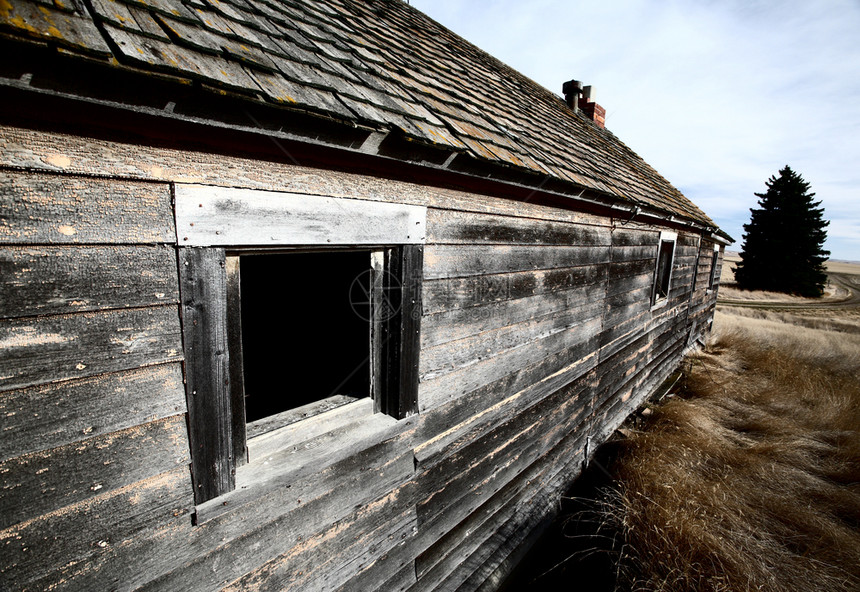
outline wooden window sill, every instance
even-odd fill
[[[373,401],[369,398],[363,398],[248,440],[249,462],[236,470],[236,486],[234,490],[197,505],[195,524],[200,524],[229,512],[243,504],[274,492],[335,463],[382,442],[396,437],[411,429],[417,421],[417,415],[400,421],[386,414],[373,412]],[[404,443],[404,449],[412,444]]]

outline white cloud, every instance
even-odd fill
[[[558,94],[563,82],[573,77],[595,86],[597,101],[606,108],[608,127],[740,241],[741,225],[749,219],[749,208],[757,206],[754,192],[765,191],[765,181],[787,163],[809,181],[832,222],[827,246],[836,258],[860,259],[860,172],[860,49],[856,31],[860,29],[860,3],[844,0],[770,2],[749,0],[698,2],[679,0],[610,0],[576,3],[559,0],[469,2],[465,0],[413,0],[412,4],[472,42]]]

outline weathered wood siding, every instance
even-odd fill
[[[0,261],[2,265],[0,412],[3,418],[0,514],[0,588],[83,590],[455,590],[494,589],[516,561],[538,525],[552,517],[557,496],[581,469],[585,457],[675,368],[684,350],[708,328],[716,295],[707,286],[714,243],[695,233],[678,231],[671,289],[665,306],[651,310],[650,299],[661,227],[385,180],[274,163],[6,128],[0,131]],[[381,415],[356,419],[349,430],[315,431],[293,451],[272,452],[270,472],[253,476],[251,485],[210,501],[194,513],[183,374],[177,249],[171,204],[171,187],[184,182],[343,197],[428,206],[422,299],[419,414],[399,422]]]
[[[141,541],[172,524],[188,522],[192,508],[188,478],[189,453],[185,421],[185,401],[181,365],[182,357],[170,184],[6,169],[0,171],[0,267],[0,415],[3,419],[0,452],[0,543],[3,557],[0,588],[40,590],[69,581],[70,575],[91,570],[140,549]],[[113,586],[110,568],[104,571],[102,589]]]

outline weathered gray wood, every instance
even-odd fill
[[[3,369],[0,379],[0,390],[16,389],[50,382],[123,370],[183,359],[177,306],[159,306],[148,308],[7,320],[0,320],[0,365]]]
[[[446,586],[456,583],[466,589],[488,592],[501,585],[525,553],[525,551],[552,522],[559,491],[540,491],[531,499],[521,500],[515,507],[507,521],[499,525],[479,547],[453,570],[445,582]]]
[[[476,335],[426,348],[422,353],[421,366],[422,380],[429,380],[461,368],[521,347],[528,347],[531,343],[582,324],[591,320],[600,320],[602,315],[602,307],[599,301],[583,299],[581,305],[564,308],[559,312],[537,317],[526,321],[484,331]]]
[[[612,229],[611,237],[613,247],[624,247],[648,245],[656,245],[659,239],[659,230],[648,227],[644,228],[640,227],[626,227],[620,226]]]
[[[179,261],[182,323],[186,361],[186,389],[189,432],[192,454],[192,471],[194,479],[195,499],[198,504],[232,490],[235,482],[235,464],[233,460],[233,436],[231,428],[233,421],[229,380],[229,362],[227,326],[227,290],[225,253],[223,249],[180,248],[178,257]]]
[[[402,568],[383,583],[375,587],[364,588],[376,592],[406,592],[410,587],[416,583],[416,577],[414,565],[410,561]],[[355,589],[360,589],[352,587],[351,582],[347,582],[346,585],[337,590],[337,592],[350,592]],[[357,582],[359,586],[363,583],[360,580]]]
[[[168,303],[178,303],[178,286],[175,249],[161,246],[141,246],[83,247],[71,246],[67,247],[16,247],[0,248],[0,318],[7,318],[144,306]]]
[[[386,555],[400,546],[407,544],[418,528],[413,495],[414,483],[407,483],[381,498],[372,500],[347,518],[332,523],[323,531],[302,541],[302,544],[275,558],[224,588],[225,592],[239,592],[252,589],[262,592],[293,589],[311,592],[337,589],[351,579],[352,589],[361,590],[373,589],[372,585],[376,579],[392,575],[391,570],[367,570],[378,562],[383,564]],[[394,572],[401,566],[396,564]]]
[[[415,457],[419,468],[426,468],[457,452],[462,447],[492,430],[496,425],[538,403],[553,393],[576,381],[585,386],[579,388],[595,389],[594,367],[597,363],[597,353],[592,353],[581,360],[578,349],[561,351],[435,409],[430,413],[423,414],[416,435]]]
[[[232,458],[236,467],[246,464],[248,457],[248,449],[246,443],[248,436],[245,405],[244,360],[242,325],[241,272],[239,256],[227,256],[225,261],[226,277],[227,321],[227,344],[229,360],[229,382],[231,425],[230,429],[233,448]],[[258,430],[264,426],[258,425]]]
[[[575,395],[572,401],[567,401],[548,414],[536,419],[536,423],[503,426],[500,430],[494,447],[491,440],[479,441],[464,449],[465,458],[458,454],[443,464],[452,463],[447,476],[442,476],[445,482],[442,488],[432,475],[441,473],[433,468],[426,474],[422,474],[419,481],[423,490],[436,492],[418,505],[419,537],[426,542],[435,541],[472,514],[541,457],[567,438],[584,439],[586,432],[577,428],[585,418],[584,407],[574,412],[571,406],[577,403]],[[483,451],[471,456],[469,448]],[[517,427],[521,430],[506,434]]]
[[[505,216],[498,216],[434,209],[430,209],[427,215],[428,234],[427,242],[431,244],[514,244],[575,245],[593,246],[610,244],[611,237],[609,229],[604,226],[596,226]]]
[[[0,461],[110,433],[185,412],[185,400],[183,380],[180,364],[173,363],[55,383],[0,393],[0,414],[3,418],[3,437],[0,441]]]
[[[422,319],[422,348],[428,348],[452,341],[462,339],[496,329],[525,322],[559,313],[571,308],[577,309],[590,306],[600,306],[603,286],[586,285],[578,288],[493,303],[484,306],[450,310],[430,315],[425,315]]]
[[[188,467],[182,467],[120,489],[95,496],[47,515],[39,516],[0,532],[0,588],[7,590],[45,590],[63,587],[69,589],[92,590],[123,586],[130,589],[150,577],[154,568],[151,562],[159,552],[168,555],[192,535],[190,517],[192,500]]]
[[[237,471],[237,490],[225,495],[220,504],[212,502],[206,506],[206,518],[229,511],[231,506],[241,505],[253,500],[256,493],[262,489],[275,488],[279,484],[286,486],[301,476],[342,460],[345,456],[372,449],[376,444],[401,437],[411,426],[410,422],[400,422],[385,414],[371,412],[366,406],[357,405],[352,408],[357,412],[355,417],[346,418],[331,430],[319,430],[317,422],[310,421],[307,432],[300,427],[294,432],[288,431],[281,440],[284,446],[263,456],[259,456]]]
[[[251,422],[246,427],[247,431],[248,445],[258,446],[269,438],[279,438],[278,434],[272,432],[281,432],[292,425],[291,429],[308,429],[295,424],[317,416],[326,415],[320,420],[329,421],[341,414],[347,415],[356,412],[350,404],[360,400],[355,397],[340,395],[336,395],[320,400]],[[360,414],[366,414],[363,410]],[[340,409],[347,406],[347,409]]]
[[[247,444],[251,462],[272,457],[285,450],[296,451],[298,447],[321,435],[341,430],[366,418],[371,418],[373,411],[373,401],[369,398],[357,399],[339,395],[298,408],[306,411],[310,408],[319,407],[322,411],[295,420],[272,431],[263,432],[249,439]],[[332,406],[332,400],[336,398],[342,403],[337,406]],[[291,417],[296,418],[299,414],[293,413]],[[393,423],[380,418],[388,424]]]
[[[533,460],[554,446],[561,437],[567,433],[567,429],[580,422],[589,406],[588,392],[581,389],[581,384],[576,382],[557,391],[537,404],[527,408],[515,416],[506,418],[481,436],[467,443],[455,454],[450,454],[445,462],[435,463],[417,476],[422,490],[427,495],[418,504],[419,520],[422,524],[431,520],[441,511],[456,506],[454,502],[468,492],[487,487],[490,482],[508,479],[517,472],[512,470],[513,464],[529,458]]]
[[[381,458],[376,454],[385,451],[385,447],[376,447],[371,457],[355,454],[344,463],[355,468],[344,472],[344,465],[319,471],[310,481],[297,482],[295,486],[263,489],[258,493],[259,502],[238,507],[233,512],[205,522],[195,529],[195,535],[162,566],[163,573],[144,586],[140,590],[209,590],[222,587],[276,558],[334,524],[354,514],[356,507],[386,496],[409,480],[414,470],[411,453]],[[261,502],[265,500],[270,507],[261,512]]]
[[[452,528],[418,555],[414,562],[420,583],[411,592],[422,590],[432,590],[461,562],[463,557],[471,553],[483,540],[478,533],[482,530],[493,529],[508,516],[522,495],[531,495],[531,492],[544,484],[552,468],[559,464],[559,459],[569,459],[573,452],[563,445],[571,439],[566,437],[562,442],[529,466],[473,512],[463,521]],[[575,442],[583,441],[580,435]]]
[[[461,544],[447,552],[431,570],[418,580],[418,584],[408,592],[422,592],[436,589],[451,590],[458,589],[471,579],[477,580],[462,589],[474,589],[483,582],[496,563],[494,559],[525,538],[539,535],[551,520],[555,504],[551,502],[553,492],[539,490],[539,495],[532,496],[532,488],[527,488],[511,498],[492,516],[483,523],[473,526],[469,535]],[[489,589],[495,589],[504,582],[500,579],[493,582]],[[464,526],[458,525],[453,532],[460,530]],[[542,503],[537,503],[534,497],[539,497]],[[481,577],[475,577],[475,573],[481,573]]]
[[[566,268],[584,265],[592,265],[609,262],[609,246],[588,247],[576,246],[507,246],[485,245],[428,245],[425,251],[425,279],[438,279],[542,269]]]
[[[0,132],[0,162],[9,167],[110,177],[135,178],[159,182],[168,181],[331,196],[395,202],[459,210],[608,226],[611,221],[606,217],[519,201],[495,198],[454,190],[332,170],[320,174],[320,168],[300,166],[286,161],[266,160],[208,152],[117,142],[108,140],[21,128],[3,127]],[[638,229],[636,221],[627,225]]]
[[[656,265],[656,260],[658,245],[658,241],[649,244],[632,246],[612,246],[612,257],[613,261],[625,261],[648,260]]]
[[[121,180],[13,171],[0,171],[0,202],[4,216],[0,229],[0,244],[57,244],[116,243],[139,244],[170,243],[175,241],[170,191],[167,183],[144,183]],[[49,161],[53,157],[64,163],[64,155],[45,156]]]
[[[419,401],[422,411],[431,409],[509,374],[563,350],[576,351],[580,358],[585,358],[590,352],[589,348],[594,346],[601,326],[601,319],[591,319],[580,324],[488,359],[484,360],[419,384]]]
[[[188,449],[184,416],[177,415],[150,423],[82,441],[14,458],[0,463],[0,485],[4,493],[0,501],[0,530],[34,516],[38,516],[157,475],[188,463]]]
[[[185,246],[350,245],[419,244],[425,242],[426,226],[426,208],[419,206],[278,192],[179,184],[176,187],[176,220],[179,244]]]
[[[372,258],[373,271],[371,275],[371,334],[372,362],[371,379],[375,410],[397,418],[403,418],[418,412],[418,394],[421,311],[421,288],[423,273],[423,245],[405,245],[377,252]]]
[[[423,290],[424,314],[431,314],[481,306],[561,291],[605,281],[609,269],[609,265],[587,265],[579,267],[471,276],[467,277],[424,281]]]

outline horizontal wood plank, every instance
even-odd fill
[[[192,535],[190,516],[192,501],[188,467],[182,467],[117,490],[96,495],[77,503],[13,526],[0,532],[0,588],[7,590],[47,590],[61,588],[84,590],[97,590],[113,587],[130,589],[150,578],[160,559],[170,555]]]
[[[571,308],[578,309],[600,306],[603,286],[585,285],[580,287],[562,291],[556,291],[518,299],[501,301],[482,306],[450,310],[422,317],[422,357],[427,348],[479,334],[491,330],[518,324],[564,311]]]
[[[561,351],[566,351],[565,359],[572,355],[584,360],[595,346],[601,323],[600,319],[594,319],[493,357],[453,371],[419,385],[419,400],[422,410],[427,410],[461,396],[510,374]]]
[[[577,267],[481,275],[449,279],[427,280],[423,282],[423,314],[429,314],[483,306],[495,303],[515,300],[600,283],[606,280],[609,268],[606,264],[587,265]]]
[[[132,181],[17,171],[0,171],[0,204],[4,213],[4,220],[0,227],[0,244],[85,244],[90,243],[137,244],[176,243],[170,191],[168,183],[145,183]]]
[[[128,371],[54,383],[0,393],[0,414],[4,419],[0,444],[0,461],[94,437],[108,434],[185,412],[185,396],[181,366],[178,362]]]
[[[37,385],[50,382],[124,370],[182,359],[182,347],[177,306],[160,306],[148,308],[7,320],[0,320],[0,365],[3,369],[0,378],[0,391]]]
[[[420,206],[292,193],[178,184],[176,188],[176,220],[179,243],[183,246],[357,245],[418,244],[425,242],[426,228],[426,208]]]
[[[0,163],[8,167],[119,178],[130,178],[161,182],[187,183],[302,193],[339,197],[360,197],[364,199],[429,206],[449,209],[597,225],[611,225],[609,218],[577,211],[500,198],[352,173],[329,170],[323,175],[318,168],[295,165],[285,157],[282,161],[249,158],[202,151],[184,150],[115,141],[7,126],[0,130]],[[637,222],[630,222],[629,227],[638,227]]]
[[[427,215],[428,234],[427,242],[433,244],[507,244],[561,245],[565,246],[576,245],[593,246],[610,244],[610,231],[604,226],[596,226],[531,219],[431,209]]]
[[[0,248],[0,318],[7,318],[145,306],[178,302],[178,285],[175,249],[162,246],[142,246],[74,247],[18,247]]]
[[[599,301],[584,299],[581,305],[564,308],[560,311],[517,323],[486,330],[476,335],[426,348],[422,352],[420,363],[422,380],[430,380],[456,370],[522,347],[529,347],[532,343],[591,321],[600,322],[603,311]]]
[[[588,247],[574,246],[506,246],[484,245],[428,245],[425,250],[424,279],[436,279],[544,269],[566,268],[584,265],[592,265],[609,262],[609,246]]]
[[[314,478],[315,483],[298,482],[292,487],[269,488],[258,493],[259,502],[237,508],[233,512],[205,522],[195,529],[195,535],[162,566],[163,573],[145,585],[140,590],[187,591],[205,591],[223,587],[295,548],[300,551],[302,543],[354,514],[356,508],[387,495],[409,480],[414,470],[411,452],[394,458],[389,457],[379,464],[366,465],[367,470],[335,471],[320,471]],[[359,460],[350,459],[351,463],[366,461],[361,455],[355,455]],[[332,488],[332,478],[339,484]],[[311,496],[302,495],[304,488]],[[259,511],[267,505],[271,506],[265,511]]]
[[[299,542],[296,546],[224,588],[224,592],[240,592],[251,589],[260,592],[288,590],[334,590],[359,575],[362,586],[352,589],[361,590],[371,589],[376,576],[383,581],[401,568],[399,564],[388,570],[373,570],[374,564],[383,562],[386,555],[407,544],[417,530],[417,518],[414,505],[414,483],[409,482],[392,491],[380,499],[370,500],[349,517],[333,523],[320,533]],[[359,582],[354,580],[351,585],[358,586]]]
[[[188,464],[189,452],[184,415],[176,415],[164,419],[75,443],[14,458],[0,463],[0,486],[4,494],[0,498],[0,529],[4,529],[21,521],[77,503],[101,494]]]

